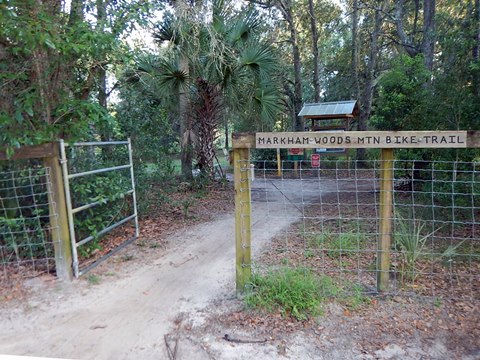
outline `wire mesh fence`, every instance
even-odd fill
[[[13,161],[4,155],[0,168],[0,280],[18,279],[43,272],[54,272],[62,278],[69,279],[72,268],[76,276],[95,266],[139,237],[131,149],[130,141],[76,143],[67,145],[61,140],[57,155],[54,143],[20,149]]]
[[[16,274],[22,277],[45,272],[55,272],[55,263],[54,246],[51,235],[54,231],[58,231],[58,225],[54,222],[53,227],[50,220],[56,218],[55,204],[49,203],[49,195],[51,191],[50,168],[38,166],[29,166],[20,170],[4,171],[0,172],[0,275],[4,280]]]
[[[382,234],[379,230],[380,216],[380,159],[360,164],[355,161],[322,159],[320,167],[312,169],[311,162],[303,161],[295,168],[294,162],[283,161],[280,175],[275,162],[254,161],[255,179],[251,185],[253,264],[254,271],[263,272],[281,268],[301,268],[332,277],[339,286],[375,293],[378,273],[378,243]],[[393,226],[391,247],[388,254],[390,261],[388,293],[474,300],[480,298],[480,175],[478,164],[457,162],[431,162],[395,160],[394,168],[393,211],[391,217]],[[274,239],[255,252],[256,238],[260,236],[260,229],[265,223],[281,227]]]

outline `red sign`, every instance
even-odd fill
[[[288,151],[288,155],[303,155],[304,151],[304,149],[302,148],[289,148]]]
[[[314,167],[320,167],[320,155],[315,153],[311,155],[311,166]]]

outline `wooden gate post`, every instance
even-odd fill
[[[58,143],[53,144],[53,156],[44,158],[44,165],[50,169],[50,179],[48,195],[49,200],[50,222],[52,230],[51,234],[55,252],[56,273],[58,278],[65,280],[72,280],[72,258],[71,245],[67,212],[64,185],[62,171],[60,163]]]
[[[234,175],[235,199],[235,228],[236,250],[236,285],[237,293],[241,293],[245,291],[245,287],[251,278],[251,195],[249,174],[250,172],[250,150],[247,148],[233,148]]]
[[[383,148],[381,154],[380,187],[380,217],[379,232],[380,238],[377,245],[377,292],[383,292],[387,290],[389,285],[390,259],[390,253],[392,240],[393,218],[393,182],[394,172],[393,166],[394,162],[393,149],[387,149]]]

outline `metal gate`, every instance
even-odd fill
[[[127,141],[91,142],[65,143],[62,139],[60,142],[60,159],[62,166],[70,236],[72,248],[73,266],[74,274],[77,278],[102,262],[138,238],[139,232],[136,198],[131,142],[129,138]],[[89,209],[92,209],[113,202],[112,198],[101,198],[95,197],[81,204],[75,204],[74,198],[75,193],[72,189],[72,180],[84,177],[92,177],[101,174],[110,174],[115,173],[119,176],[121,171],[128,171],[129,185],[130,188],[116,195],[115,199],[124,198],[128,198],[131,203],[131,211],[125,214],[121,214],[120,219],[116,218],[114,223],[94,229],[91,233],[78,239],[75,223],[75,217]],[[133,236],[111,250],[103,254],[87,265],[82,267],[79,261],[79,248],[103,237],[122,225],[129,223],[129,222],[134,221],[134,232]],[[73,161],[76,153],[76,149],[87,149],[87,157],[93,157],[97,154],[103,151],[107,152],[114,148],[123,148],[129,156],[127,160],[119,165],[90,169],[87,171],[69,167],[67,163]],[[99,150],[97,149],[107,148],[107,150]]]

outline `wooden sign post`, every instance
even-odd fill
[[[237,292],[243,292],[251,277],[251,200],[250,179],[249,174],[251,174],[250,167],[250,150],[247,148],[234,148],[233,152],[234,170],[235,204],[235,227],[236,249],[236,284]]]
[[[393,218],[393,209],[394,158],[393,149],[382,149],[381,156],[380,179],[380,216],[379,233],[380,237],[377,243],[377,291],[382,292],[388,290],[389,283],[390,263],[390,251],[392,244]]]
[[[242,164],[249,164],[248,149],[255,148],[277,149],[286,148],[306,149],[325,148],[332,149],[371,148],[382,149],[382,154],[380,174],[380,219],[379,232],[380,236],[377,248],[377,289],[380,293],[389,289],[390,254],[393,226],[393,195],[394,157],[393,152],[395,148],[480,148],[480,131],[408,131],[402,132],[380,131],[355,132],[349,131],[326,131],[324,132],[248,133],[232,134],[232,144],[236,154],[234,167],[235,175],[235,180],[237,263],[237,290],[241,292],[250,280],[251,272],[250,244],[251,238],[250,218],[251,210],[249,181]]]
[[[280,178],[282,175],[282,163],[280,150],[278,147],[276,152],[277,160],[277,174]]]

